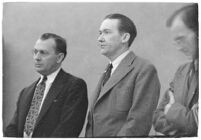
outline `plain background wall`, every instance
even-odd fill
[[[131,49],[138,55],[147,59],[156,66],[161,84],[161,95],[162,95],[173,77],[176,70],[179,66],[187,60],[182,54],[180,54],[172,44],[170,33],[165,24],[168,17],[177,9],[187,4],[185,3],[21,3],[18,2],[14,3],[4,3],[3,8],[3,129],[11,119],[16,108],[16,102],[20,92],[24,87],[29,85],[39,77],[39,76],[34,69],[32,55],[31,51],[36,41],[40,35],[46,32],[50,32],[55,33],[67,39],[68,45],[68,55],[63,63],[63,67],[66,71],[84,79],[87,82],[89,99],[95,88],[99,78],[105,67],[108,61],[105,57],[100,54],[97,44],[97,39],[99,32],[99,27],[103,19],[107,14],[114,13],[121,13],[126,15],[132,19],[137,27],[138,35],[131,47]],[[150,134],[154,134],[153,130]],[[83,137],[84,131],[81,134]]]

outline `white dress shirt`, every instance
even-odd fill
[[[113,69],[112,67],[111,75],[112,75],[122,60],[127,56],[130,51],[131,50],[128,50],[126,51],[116,58],[114,61],[110,62],[111,64],[112,62]]]
[[[47,76],[47,79],[45,83],[46,83],[46,85],[43,97],[39,111],[39,113],[41,109],[44,101],[51,86],[56,77],[59,72],[61,68],[58,68],[56,71],[51,74]],[[37,85],[41,82],[42,82],[43,76],[42,74],[40,80]]]

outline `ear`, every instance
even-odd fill
[[[59,53],[57,56],[57,63],[61,63],[62,62],[64,58],[64,54],[63,53]]]
[[[130,34],[128,33],[123,33],[122,36],[122,43],[127,43],[128,42],[130,38]]]

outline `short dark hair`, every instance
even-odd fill
[[[119,30],[121,33],[125,33],[125,32],[130,34],[130,38],[128,42],[128,44],[129,48],[135,38],[137,34],[137,30],[135,25],[131,19],[124,15],[116,13],[113,14],[111,14],[107,15],[104,19],[118,19],[119,21]]]
[[[66,40],[62,37],[52,33],[45,33],[43,34],[42,34],[40,38],[41,40],[54,39],[54,40],[56,44],[56,50],[54,50],[58,53],[63,53],[64,55],[64,59],[66,56],[67,52],[66,51],[67,45],[66,44]]]
[[[171,17],[167,20],[167,25],[169,28],[172,24],[175,18],[179,15],[181,15],[181,18],[185,25],[190,29],[198,36],[198,29],[199,31],[198,27],[199,29],[198,22],[198,5],[197,3],[193,3],[195,4],[188,5],[181,8],[174,12]]]

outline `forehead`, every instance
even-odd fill
[[[117,29],[118,29],[119,24],[119,20],[117,19],[105,19],[102,23],[100,27],[100,31],[107,29],[112,29],[110,30]]]
[[[44,40],[38,39],[34,47],[35,49],[44,50],[48,50],[55,49],[56,44],[54,40],[55,39],[49,38],[51,39]]]
[[[172,23],[171,28],[170,28],[173,33],[183,33],[194,32],[190,30],[184,23],[180,16],[179,16],[175,18]]]

